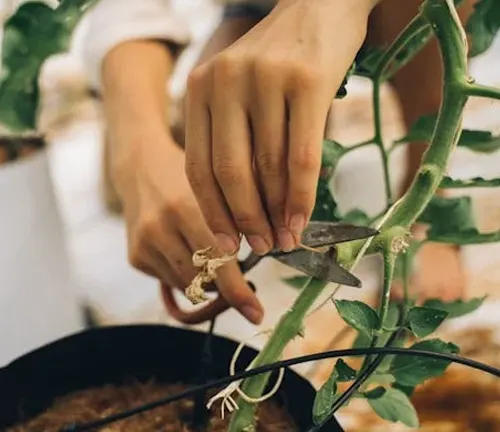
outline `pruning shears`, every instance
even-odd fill
[[[242,272],[246,273],[255,267],[264,257],[271,257],[313,278],[333,283],[354,287],[361,287],[361,281],[338,262],[337,257],[337,244],[355,240],[367,239],[378,234],[377,229],[345,223],[311,221],[303,233],[300,247],[289,252],[274,249],[262,257],[253,253],[239,263]],[[174,297],[171,287],[162,284],[162,295],[168,311],[173,318],[185,324],[197,324],[209,321],[227,310],[231,307],[222,296],[218,295],[215,300],[196,310],[187,312],[181,309]]]

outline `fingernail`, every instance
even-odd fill
[[[299,236],[301,235],[305,227],[305,218],[302,214],[297,214],[293,216],[292,217],[290,221],[290,228],[293,233]]]
[[[249,305],[248,306],[244,306],[241,311],[244,316],[250,321],[255,324],[259,324],[262,322],[263,316],[263,311],[253,306]]]
[[[280,229],[278,233],[278,242],[280,249],[286,252],[290,251],[294,249],[295,249],[295,240],[292,234],[286,229]]]
[[[226,234],[222,233],[217,233],[215,237],[219,246],[224,252],[229,253],[233,253],[237,250],[238,246],[236,242],[233,238]]]
[[[247,235],[247,240],[252,249],[255,253],[259,255],[263,255],[267,253],[270,249],[269,245],[268,244],[264,239],[264,238],[258,235],[249,235],[248,237]]]

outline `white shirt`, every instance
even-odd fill
[[[213,11],[215,3],[211,0],[100,0],[97,4],[89,13],[83,49],[84,63],[90,84],[94,89],[101,89],[101,80],[102,62],[107,53],[116,46],[128,40],[147,39],[159,39],[175,43],[182,49],[188,46],[193,40],[193,29],[190,22],[193,15],[206,17],[204,9]],[[276,0],[214,0],[218,5],[244,3],[250,3],[268,9],[275,5]],[[196,35],[201,38],[211,29],[210,22],[201,24],[203,35]]]

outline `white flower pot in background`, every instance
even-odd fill
[[[46,152],[41,150],[26,158],[0,165],[0,367],[16,357],[48,342],[79,330],[83,328],[83,319],[77,296],[71,278],[69,261],[66,249],[63,226],[55,196]]]

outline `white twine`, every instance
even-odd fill
[[[209,410],[217,400],[222,399],[221,412],[221,418],[224,419],[226,408],[230,413],[240,408],[232,396],[234,392],[238,393],[242,399],[249,403],[255,404],[263,402],[275,395],[283,381],[285,369],[281,368],[276,382],[272,389],[266,394],[260,397],[256,398],[251,397],[241,390],[240,386],[243,380],[236,381],[230,384],[210,399],[206,406]],[[234,353],[230,363],[230,376],[234,376],[237,360],[243,348],[248,341],[258,336],[271,333],[272,329],[261,331],[256,333],[246,340],[240,343]],[[253,366],[254,362],[253,360],[246,369],[247,371]]]

